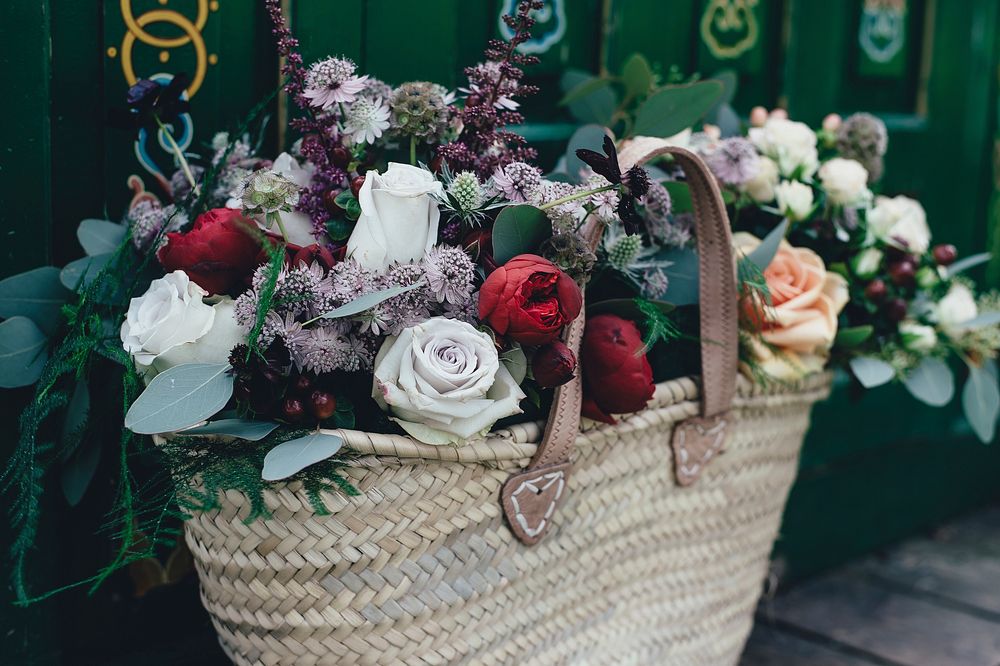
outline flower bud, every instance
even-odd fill
[[[782,108],[776,108],[770,111],[769,116],[771,118],[784,120],[788,119],[788,111]]]
[[[887,295],[887,287],[884,281],[880,279],[875,279],[866,286],[865,291],[865,296],[872,301],[880,301]]]
[[[908,260],[902,260],[890,265],[888,270],[890,278],[895,285],[900,286],[904,286],[912,284],[914,280],[916,271],[914,263]]]
[[[822,129],[828,132],[836,132],[842,123],[842,119],[840,115],[835,113],[832,113],[823,118],[822,125]]]
[[[935,286],[940,281],[940,277],[937,271],[929,266],[926,266],[919,269],[916,274],[916,281],[919,286],[924,289],[929,289]]]
[[[932,250],[932,252],[935,262],[943,266],[948,266],[956,260],[958,255],[956,247],[950,244],[941,244],[935,246]]]
[[[868,248],[855,256],[852,262],[852,267],[855,274],[860,278],[865,279],[869,279],[875,276],[879,269],[883,258],[883,252],[876,248]]]
[[[911,321],[904,321],[899,326],[899,331],[904,347],[910,351],[919,352],[924,352],[929,351],[935,347],[938,341],[936,332],[934,328],[930,326],[924,325]]]
[[[762,106],[756,106],[751,110],[749,118],[751,126],[757,127],[761,127],[766,123],[768,116],[767,109]]]
[[[535,380],[542,388],[553,388],[566,383],[573,378],[577,364],[576,356],[570,348],[560,341],[554,341],[538,348],[532,358],[532,372]]]

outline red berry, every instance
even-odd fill
[[[471,94],[466,98],[465,103],[465,107],[472,107],[479,106],[482,102],[482,97],[477,94]]]
[[[916,265],[908,259],[904,259],[890,265],[888,270],[891,281],[898,286],[905,286],[913,283],[916,271]]]
[[[886,295],[887,291],[887,287],[884,281],[880,279],[875,279],[868,284],[865,289],[865,295],[869,300],[876,301],[882,300]]]
[[[886,317],[893,322],[899,322],[906,318],[908,307],[906,301],[897,297],[896,299],[892,299],[885,304],[884,309]]]
[[[303,395],[308,393],[312,387],[312,381],[307,375],[299,375],[292,384],[292,387],[294,391]]]
[[[355,197],[359,197],[359,192],[365,181],[365,177],[362,176],[358,176],[351,180],[350,184],[350,188],[352,193]]]
[[[331,162],[337,167],[344,170],[350,162],[351,158],[350,152],[342,146],[337,145],[331,152]]]
[[[284,400],[282,407],[282,414],[287,421],[294,422],[300,421],[305,416],[305,409],[302,403],[298,398],[290,397]]]
[[[941,244],[936,246],[932,250],[932,254],[936,263],[943,266],[947,266],[951,264],[957,259],[958,253],[956,247],[950,244]]]
[[[340,206],[336,203],[336,198],[340,192],[335,189],[328,189],[323,193],[322,198],[323,204],[325,208],[329,213],[335,215],[343,211]]]
[[[312,392],[310,399],[310,409],[313,416],[320,420],[324,420],[331,417],[336,410],[337,403],[333,395],[324,391],[317,390]]]

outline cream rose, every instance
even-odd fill
[[[505,366],[501,364],[495,344],[489,336],[465,322],[442,318],[432,318],[385,340],[375,360],[373,397],[392,418],[413,437],[423,442],[436,445],[455,444],[486,433],[497,420],[521,412],[519,404],[525,395]]]
[[[784,240],[764,273],[772,305],[755,304],[762,322],[761,336],[764,343],[778,349],[781,354],[758,352],[758,358],[767,371],[769,363],[777,375],[786,378],[792,375],[798,376],[822,367],[822,362],[833,343],[837,330],[837,316],[848,300],[847,282],[841,275],[827,271],[821,258],[810,249],[793,247]],[[761,241],[748,233],[736,233],[733,240],[744,254],[751,253]]]
[[[837,205],[848,206],[860,205],[870,200],[871,194],[867,186],[868,178],[868,172],[860,163],[855,160],[840,158],[834,158],[821,165],[818,174],[829,201]]]
[[[758,170],[754,177],[743,185],[743,190],[755,201],[759,203],[769,203],[775,199],[775,188],[779,180],[779,172],[777,163],[769,157],[761,156]]]
[[[814,195],[811,187],[798,181],[783,181],[774,188],[774,192],[778,208],[782,214],[791,221],[802,221],[808,218],[812,211],[814,203]]]
[[[818,163],[817,138],[815,132],[806,124],[772,116],[762,126],[749,129],[749,138],[755,144],[762,154],[775,160],[782,176],[792,178],[809,178],[815,173]]]
[[[930,245],[931,235],[924,209],[918,201],[904,196],[897,196],[893,198],[880,196],[876,198],[875,205],[866,215],[868,227],[875,236],[884,242],[908,251],[921,254],[927,251]]]
[[[227,362],[233,347],[246,342],[246,332],[237,322],[234,313],[234,302],[231,298],[225,297],[210,307],[214,310],[213,323],[208,331],[196,340],[172,347],[156,357],[151,364],[153,369],[158,373],[177,365],[192,363],[211,363],[215,364]]]
[[[369,270],[382,271],[394,262],[411,262],[420,260],[436,241],[440,211],[431,194],[441,195],[442,186],[429,171],[404,164],[391,163],[384,174],[369,170],[359,193],[359,201],[362,213],[347,243],[347,254]]]
[[[126,318],[121,327],[120,334],[124,349],[131,354],[139,367],[150,366],[160,356],[179,346],[196,341],[211,330],[216,316],[216,310],[201,300],[209,293],[190,280],[185,271],[177,270],[161,278],[153,280],[143,296],[131,299]]]
[[[968,329],[964,324],[978,315],[978,308],[972,291],[962,283],[954,283],[948,292],[933,308],[934,315],[940,328],[945,334],[954,339],[962,336]]]

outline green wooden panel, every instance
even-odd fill
[[[327,56],[345,56],[357,62],[362,71],[366,68],[363,56],[364,19],[366,4],[363,0],[339,0],[335,2],[317,2],[313,0],[295,0],[291,5],[291,27],[299,40],[304,61],[308,64]]]
[[[456,84],[458,71],[461,66],[457,59],[457,46],[460,36],[457,7],[459,0],[438,0],[433,3],[415,3],[408,0],[368,0],[364,52],[365,72],[394,84],[412,80],[430,80],[452,87]]]

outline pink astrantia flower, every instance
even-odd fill
[[[349,103],[354,101],[359,93],[365,89],[369,76],[355,76],[356,64],[347,58],[334,58],[330,57],[315,63],[310,67],[306,76],[303,96],[310,100],[312,106],[327,110],[339,103]]]

